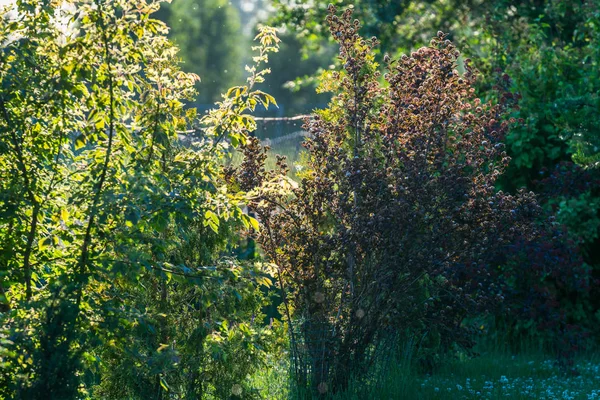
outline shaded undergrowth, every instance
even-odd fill
[[[552,355],[539,350],[536,346],[531,346],[516,354],[506,349],[488,345],[480,345],[478,357],[457,356],[447,360],[432,373],[424,373],[406,357],[398,357],[384,368],[385,373],[379,382],[366,383],[358,379],[351,379],[348,388],[345,392],[322,397],[333,400],[399,399],[490,399],[555,399],[574,400],[600,399],[600,358],[597,353],[582,354],[576,358],[577,374],[568,374],[561,371]],[[264,399],[309,399],[315,397],[295,389],[289,378],[287,355],[282,353],[281,357],[271,359],[268,367],[261,370],[250,378]]]

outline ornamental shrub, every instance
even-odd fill
[[[279,159],[279,171],[264,170],[265,152],[254,139],[245,149],[245,160],[231,178],[243,190],[255,190],[251,206],[264,226],[257,237],[267,256],[278,267],[278,277],[286,298],[285,313],[298,327],[289,331],[297,381],[319,393],[344,390],[350,374],[364,374],[377,358],[379,348],[387,345],[390,333],[412,332],[417,348],[432,344],[440,353],[458,345],[469,349],[474,331],[464,323],[465,317],[487,313],[503,302],[505,283],[496,272],[517,242],[533,243],[543,237],[542,213],[532,193],[523,191],[513,195],[496,190],[496,182],[509,163],[502,141],[513,121],[503,121],[502,116],[518,99],[504,91],[497,104],[483,103],[474,94],[475,75],[468,61],[459,64],[459,53],[442,31],[426,46],[395,61],[386,55],[383,78],[373,57],[377,39],[363,39],[357,33],[361,26],[348,9],[339,16],[332,5],[328,18],[331,34],[340,46],[339,59],[344,68],[326,75],[319,88],[334,94],[328,108],[318,112],[304,124],[311,137],[305,143],[308,155],[299,186],[285,180],[285,160]]]

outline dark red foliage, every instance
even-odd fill
[[[540,193],[541,201],[545,201],[563,196],[575,197],[588,191],[600,191],[600,175],[598,169],[592,168],[585,168],[571,162],[561,162],[552,169],[544,168],[539,173],[540,177],[533,182],[536,192]]]
[[[503,329],[517,339],[534,334],[547,340],[555,348],[559,361],[566,365],[570,363],[578,348],[585,346],[585,332],[575,316],[578,305],[583,304],[590,291],[590,274],[577,248],[564,231],[557,228],[548,227],[544,230],[540,230],[536,239],[517,238],[503,253],[499,254],[494,263],[493,280],[502,294],[501,301],[495,311],[497,319],[504,321]],[[564,340],[570,341],[571,346],[565,346]]]
[[[541,275],[547,257],[567,257],[536,246],[545,242],[536,221],[542,212],[533,194],[522,191],[515,195],[495,191],[496,181],[510,161],[501,142],[509,126],[501,117],[515,99],[508,95],[497,105],[480,103],[472,87],[475,77],[467,61],[462,74],[457,71],[459,53],[440,31],[431,45],[393,62],[386,56],[384,84],[372,57],[377,40],[358,37],[359,24],[348,9],[339,17],[332,6],[328,20],[332,34],[340,46],[340,59],[345,71],[335,72],[327,84],[337,90],[328,108],[304,124],[311,137],[304,143],[309,155],[299,187],[283,190],[281,176],[264,169],[265,153],[254,139],[245,150],[245,162],[235,175],[240,186],[257,191],[252,205],[263,226],[258,239],[268,258],[277,265],[288,296],[289,310],[302,324],[301,337],[292,337],[292,350],[297,360],[303,360],[308,381],[316,391],[344,389],[350,372],[360,373],[369,367],[378,346],[389,332],[409,332],[439,337],[440,350],[456,343],[469,347],[473,332],[463,325],[464,318],[495,310],[510,290],[511,302],[522,304],[517,312],[542,312],[555,306]],[[540,256],[529,261],[534,271],[520,270],[516,258],[506,257],[526,252]],[[522,289],[524,282],[538,283],[541,288]],[[568,277],[551,278],[560,286]],[[502,266],[512,260],[511,268]]]

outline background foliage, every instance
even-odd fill
[[[238,10],[231,6],[230,2],[223,0],[179,0],[163,4],[154,17],[166,23],[170,28],[168,36],[179,49],[179,55],[182,61],[181,68],[185,71],[201,76],[197,86],[199,92],[195,99],[196,103],[204,108],[220,99],[220,95],[240,79],[243,64],[243,51],[247,42],[249,47],[250,41],[240,37],[241,24]]]

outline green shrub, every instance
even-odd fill
[[[271,284],[264,268],[222,256],[229,239],[240,232],[256,229],[258,222],[243,212],[244,192],[228,192],[222,164],[229,147],[243,144],[249,131],[256,127],[251,113],[259,103],[273,103],[272,97],[254,89],[255,82],[263,82],[268,53],[278,50],[274,29],[262,28],[257,36],[256,57],[246,85],[232,88],[202,120],[185,103],[194,99],[197,76],[179,71],[177,50],[166,38],[167,26],[149,16],[159,8],[159,1],[131,0],[86,0],[67,2],[28,0],[17,2],[17,19],[2,11],[0,64],[0,221],[2,369],[0,373],[0,398],[162,398],[204,395],[220,398],[230,396],[234,382],[244,387],[246,374],[258,365],[271,347],[273,333],[263,326],[260,312],[263,300],[260,288]],[[185,145],[179,135],[193,137]]]

